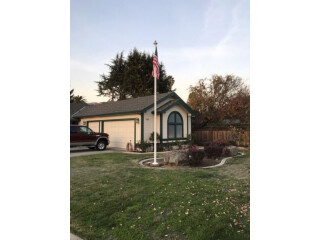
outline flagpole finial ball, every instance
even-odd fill
[[[154,45],[157,45],[158,44],[156,40],[154,41]]]

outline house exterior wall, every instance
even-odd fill
[[[163,138],[165,143],[166,142],[168,137],[167,132],[167,123],[169,115],[173,112],[176,111],[180,113],[183,119],[183,138],[187,138],[188,134],[191,134],[191,116],[187,110],[179,105],[176,105],[171,108],[164,113],[163,112],[162,119],[162,140]],[[154,118],[152,113],[153,109],[153,107],[146,112],[144,114],[144,141],[148,141],[151,133],[154,131]],[[157,133],[161,134],[160,133],[161,129],[160,124],[160,116],[158,113],[157,118]]]
[[[144,141],[148,141],[151,133],[154,131],[154,114],[152,114],[153,108],[150,109],[144,113]],[[157,115],[157,133],[160,134],[160,115]]]
[[[101,126],[100,128],[101,125],[99,121],[95,122],[90,122],[88,126],[89,128],[95,132],[101,132]]]
[[[192,133],[192,128],[191,130],[192,127],[192,123],[191,125],[192,118],[191,114],[188,113],[188,134],[187,132],[188,135]]]
[[[183,119],[183,138],[186,138],[189,133],[190,135],[191,129],[192,128],[188,129],[187,125],[187,121],[190,120],[189,126],[191,126],[191,118],[187,119],[188,115],[189,112],[179,105],[176,105],[171,108],[164,113],[163,114],[163,139],[167,139],[168,138],[167,131],[167,124],[169,115],[173,112],[176,111],[180,113]]]
[[[149,141],[150,134],[154,131],[154,118],[152,113],[154,109],[153,107],[152,107],[144,113],[144,134],[143,132],[144,137],[144,141]],[[160,134],[160,115],[157,114],[157,133]],[[167,103],[172,100],[173,100],[173,98],[169,98],[159,104],[161,106]]]

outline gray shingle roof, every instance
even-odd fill
[[[70,103],[70,117],[71,117],[80,110],[84,107],[88,105],[87,103]]]
[[[74,115],[73,117],[79,117],[77,118],[84,117],[104,115],[110,115],[124,113],[129,113],[140,112],[147,107],[153,104],[154,99],[154,95],[150,95],[148,96],[135,98],[113,102],[107,102],[99,104],[86,106],[84,109]],[[157,100],[164,98],[173,93],[174,92],[169,92],[167,93],[158,94],[157,96]]]

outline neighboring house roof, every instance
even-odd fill
[[[70,118],[74,117],[72,116],[74,115],[82,110],[84,107],[88,106],[88,104],[83,102],[81,103],[70,103]]]
[[[99,104],[94,105],[90,105],[86,107],[79,112],[72,116],[78,118],[85,117],[101,116],[122,114],[137,113],[145,112],[147,110],[153,107],[154,103],[154,95],[149,95],[149,96],[134,98],[112,102],[106,102]],[[159,104],[171,97],[183,102],[187,106],[175,92],[170,92],[166,93],[157,94],[157,104]],[[193,115],[194,113],[191,108],[188,107],[191,112]]]
[[[237,124],[241,122],[239,119],[225,119],[224,118],[223,123],[228,124]]]

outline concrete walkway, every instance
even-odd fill
[[[138,152],[126,152],[126,150],[125,149],[117,148],[107,148],[106,150],[100,151],[88,149],[87,147],[73,147],[75,148],[70,148],[70,157],[84,156],[100,154],[113,153],[118,153],[135,154],[142,155],[153,154],[153,152],[146,152],[142,153]],[[165,152],[159,152],[162,153],[167,153]]]

